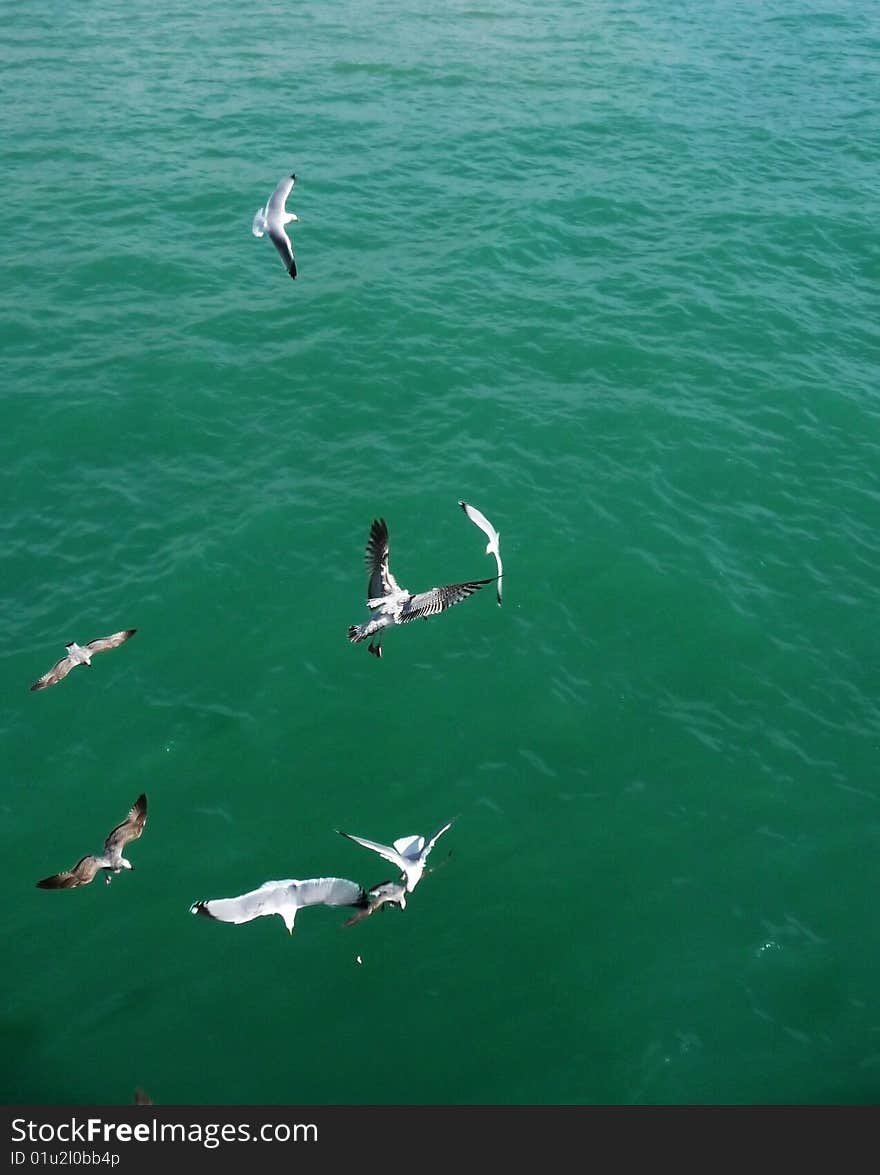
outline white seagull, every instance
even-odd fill
[[[268,881],[255,890],[234,898],[203,900],[192,904],[189,912],[225,922],[238,924],[250,921],[260,916],[277,915],[282,918],[289,934],[293,933],[295,917],[300,908],[313,905],[342,906],[364,906],[368,899],[360,884],[346,879],[331,877],[302,880],[289,879]]]
[[[502,582],[503,570],[499,547],[500,535],[481,511],[466,502],[459,500],[459,505],[474,524],[485,533],[489,540],[485,553],[494,555],[497,567],[496,592],[498,606],[502,604]]]
[[[394,841],[391,847],[338,830],[341,835],[363,847],[370,849],[400,868],[405,879],[405,889],[407,893],[412,892],[423,874],[428,856],[440,836],[452,826],[453,821],[449,821],[431,836],[427,842],[422,836],[409,836],[400,838]]]
[[[30,687],[30,691],[38,691],[56,684],[65,678],[73,667],[83,664],[91,666],[91,658],[97,653],[116,648],[132,637],[137,629],[119,631],[107,637],[93,640],[82,647],[75,642],[66,643],[67,655],[61,659],[45,674]]]
[[[145,794],[141,794],[123,821],[110,832],[105,841],[101,855],[89,855],[82,857],[72,869],[44,878],[36,883],[37,887],[47,889],[71,888],[90,883],[101,869],[105,870],[105,880],[108,885],[116,873],[135,867],[122,855],[125,845],[141,836],[147,819],[147,800]]]
[[[388,880],[373,887],[366,894],[367,905],[360,909],[343,924],[344,927],[350,927],[370,916],[378,909],[387,904],[397,905],[402,911],[406,906],[406,888],[403,881],[396,882]]]
[[[294,279],[298,275],[291,242],[284,228],[287,224],[298,220],[297,215],[286,211],[285,204],[296,178],[294,173],[280,181],[265,207],[258,210],[253,219],[252,230],[254,237],[262,237],[266,231],[277,250],[290,277]]]
[[[382,656],[381,643],[383,630],[388,626],[403,624],[440,613],[467,598],[493,579],[477,580],[437,587],[415,594],[399,586],[389,569],[388,561],[389,555],[388,529],[384,519],[374,519],[366,549],[366,562],[370,575],[367,592],[367,606],[373,615],[365,624],[349,626],[348,635],[350,642],[357,643],[376,636],[375,643],[371,638],[368,651],[378,657]]]

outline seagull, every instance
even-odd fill
[[[277,914],[281,917],[288,931],[292,936],[296,913],[300,908],[313,905],[342,906],[364,906],[368,897],[360,884],[346,879],[331,877],[305,880],[290,879],[267,881],[257,889],[235,898],[203,900],[190,905],[190,913],[236,924],[250,921],[260,916]]]
[[[105,870],[105,881],[109,885],[114,874],[135,868],[122,854],[126,845],[141,836],[147,819],[147,800],[145,794],[141,794],[123,821],[107,835],[101,855],[88,855],[81,858],[71,870],[52,875],[37,882],[37,887],[45,889],[67,889],[91,883],[100,869]]]
[[[382,656],[381,644],[382,632],[387,626],[407,623],[415,619],[437,614],[464,600],[492,580],[484,579],[432,588],[424,592],[413,594],[398,585],[388,566],[389,549],[387,524],[383,518],[373,520],[366,549],[366,562],[370,575],[367,592],[367,606],[373,614],[365,624],[348,626],[349,642],[358,643],[379,634],[375,641],[371,639],[367,650],[378,658]]]
[[[73,667],[83,664],[91,666],[91,658],[97,653],[116,648],[132,637],[137,629],[119,631],[107,637],[93,640],[82,647],[75,642],[66,643],[67,655],[61,659],[45,674],[30,687],[30,691],[38,691],[56,684],[65,678]]]
[[[367,905],[343,923],[343,927],[350,927],[370,916],[378,909],[387,903],[397,905],[402,911],[406,907],[406,888],[403,881],[397,882],[388,880],[372,888],[366,893]]]
[[[485,533],[489,540],[485,553],[494,555],[497,567],[496,592],[498,606],[502,604],[502,579],[503,571],[499,545],[500,535],[481,511],[464,501],[459,501],[459,505],[471,521]]]
[[[398,866],[403,871],[401,881],[405,880],[405,893],[411,893],[423,874],[427,858],[439,837],[452,826],[453,821],[449,821],[431,836],[427,843],[422,836],[409,836],[400,838],[394,841],[392,846],[388,846],[338,830],[341,835],[354,842],[377,853],[385,859]]]
[[[154,1104],[152,1099],[141,1087],[137,1087],[134,1093],[134,1104],[141,1105],[150,1105]]]
[[[299,219],[297,215],[286,211],[285,204],[296,179],[295,173],[283,178],[276,187],[265,207],[258,209],[251,224],[254,237],[262,237],[266,231],[275,246],[290,277],[296,279],[297,270],[291,243],[284,226]]]

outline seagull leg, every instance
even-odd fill
[[[378,658],[381,658],[382,654],[381,643],[381,638],[374,644],[372,640],[368,646],[368,651]]]

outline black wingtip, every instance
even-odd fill
[[[207,909],[206,907],[207,903],[206,900],[200,900],[190,906],[190,913],[210,918],[213,917]]]

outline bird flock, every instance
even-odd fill
[[[450,819],[429,837],[410,835],[397,838],[389,845],[337,830],[342,837],[374,853],[400,870],[398,879],[388,879],[366,888],[357,882],[334,876],[266,881],[257,888],[237,896],[203,899],[191,903],[190,913],[222,922],[241,924],[263,916],[278,915],[292,936],[297,911],[308,906],[348,907],[356,910],[342,925],[350,928],[389,905],[404,911],[408,898],[427,871],[427,859],[440,837],[453,826]],[[368,639],[368,651],[378,659],[382,656],[382,639],[386,629],[442,613],[494,581],[498,605],[502,604],[502,566],[498,532],[479,509],[461,500],[458,505],[489,540],[484,551],[495,558],[496,576],[457,582],[413,593],[399,585],[389,569],[389,531],[384,518],[373,519],[366,548],[368,620],[348,627],[348,640],[355,645]],[[108,833],[100,852],[85,854],[69,869],[52,874],[35,883],[39,889],[70,889],[88,885],[102,872],[108,886],[114,877],[135,867],[124,855],[128,845],[142,836],[147,822],[147,795],[140,794],[123,820]],[[293,172],[279,182],[265,205],[253,217],[252,230],[255,237],[269,236],[291,278],[297,278],[297,268],[286,226],[299,218],[285,207],[297,177]],[[94,655],[121,647],[138,631],[131,627],[82,644],[67,642],[65,655],[29,687],[35,693],[59,684],[78,666],[91,667]]]

